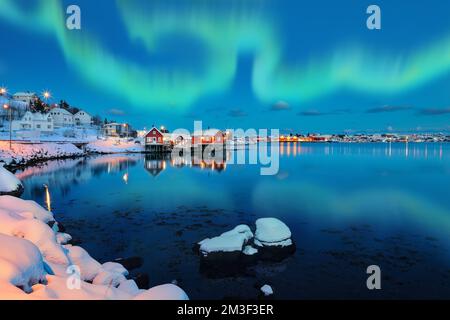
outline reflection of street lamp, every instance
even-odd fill
[[[6,104],[4,104],[3,107],[5,110],[9,110],[9,144],[11,151],[12,149],[12,109],[10,105]]]

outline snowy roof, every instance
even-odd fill
[[[209,129],[205,130],[200,130],[194,131],[193,135],[196,136],[216,136],[218,134],[222,134],[222,131],[217,129]]]
[[[162,134],[161,132],[158,128],[154,127],[153,127],[148,131],[147,136],[151,131],[155,130],[159,132],[159,134],[163,135],[164,136],[163,132]]]
[[[71,115],[73,114],[68,111],[68,110],[61,108],[53,108],[51,111],[51,113],[55,112],[59,112],[67,115]]]
[[[78,111],[75,115],[75,116],[81,114],[79,113],[83,113],[88,116],[91,116],[89,113],[83,110]]]
[[[21,96],[32,97],[36,95],[34,92],[18,92],[14,94],[13,97]]]
[[[37,112],[33,113],[28,111],[24,116],[24,117],[31,116],[33,121],[47,121],[48,117],[51,117],[51,114],[47,113],[48,114],[44,114]]]

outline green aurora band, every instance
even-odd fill
[[[166,2],[155,2],[151,10],[143,10],[135,0],[117,0],[116,5],[132,42],[143,44],[147,51],[149,65],[142,65],[119,57],[105,48],[99,39],[85,31],[68,31],[65,27],[65,11],[60,0],[38,0],[33,10],[25,10],[12,0],[0,0],[0,17],[12,24],[31,32],[55,36],[67,62],[74,71],[95,87],[122,98],[137,107],[165,107],[181,111],[190,107],[200,98],[206,95],[224,92],[229,88],[237,72],[239,54],[252,53],[254,57],[253,63],[252,86],[254,94],[261,102],[270,103],[280,100],[287,100],[293,103],[301,103],[334,93],[343,88],[368,94],[398,94],[425,84],[450,72],[450,35],[423,47],[408,55],[373,52],[355,45],[337,47],[330,55],[323,55],[291,65],[283,64],[283,54],[274,21],[264,13],[262,4],[251,8],[248,4],[263,3],[254,1],[243,2],[229,1],[228,13],[219,13],[210,9],[211,2],[196,1],[195,9],[181,10],[168,6]],[[152,65],[152,54],[158,51],[159,40],[174,34],[182,34],[199,39],[205,48],[204,72],[198,73],[182,68],[178,70]]]

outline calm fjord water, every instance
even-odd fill
[[[152,160],[142,155],[110,155],[49,162],[25,169],[16,174],[25,181],[24,199],[32,199],[45,206],[45,183],[49,186],[52,210],[73,237],[96,259],[105,262],[118,257],[141,256],[146,262],[137,272],[148,273],[151,286],[176,280],[192,299],[257,298],[260,285],[267,283],[273,286],[276,298],[292,299],[315,298],[450,298],[450,144],[293,144],[281,145],[280,172],[275,176],[260,176],[258,165],[214,165],[190,166],[168,160]],[[297,247],[295,254],[281,262],[261,262],[237,274],[226,277],[212,277],[200,269],[199,258],[192,250],[193,243],[226,231],[241,223],[248,223],[253,229],[256,218],[278,217],[291,228]],[[366,267],[373,264],[379,265],[382,272],[382,291],[369,291],[366,287]]]

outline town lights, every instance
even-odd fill
[[[51,97],[51,93],[50,92],[46,90],[47,91],[44,91],[42,95],[43,95],[44,99],[47,100]]]
[[[6,110],[9,109],[9,105],[7,104],[3,104],[3,108]]]
[[[5,87],[1,87],[0,90],[0,95],[5,95],[7,93],[7,89]]]

